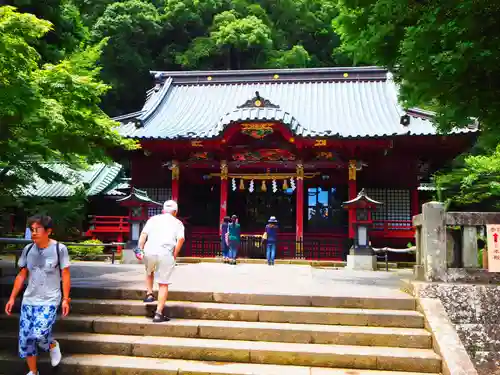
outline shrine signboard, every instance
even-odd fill
[[[500,272],[500,224],[495,224],[491,225],[487,225],[487,237],[488,259],[488,268],[489,272]]]

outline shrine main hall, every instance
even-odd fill
[[[357,219],[342,207],[342,203],[356,197],[361,188],[373,199],[383,203],[374,212],[370,237],[374,246],[404,247],[414,239],[412,216],[418,214],[420,206],[431,195],[424,191],[432,174],[470,146],[476,131],[467,130],[446,135],[438,134],[432,122],[433,113],[414,108],[405,110],[398,104],[397,87],[386,70],[376,67],[225,71],[153,72],[154,87],[148,91],[143,108],[137,112],[118,117],[120,134],[138,140],[143,148],[132,152],[122,152],[115,157],[125,160],[132,186],[143,191],[152,202],[160,202],[170,198],[179,202],[179,215],[186,225],[187,235],[184,255],[194,255],[206,248],[218,249],[220,223],[225,216],[235,214],[239,217],[243,236],[261,235],[270,216],[277,216],[280,231],[277,257],[295,257],[299,242],[301,257],[338,260],[344,256],[354,235],[353,225]],[[160,206],[148,204],[146,217],[160,212]]]

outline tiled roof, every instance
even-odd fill
[[[220,136],[225,128],[232,123],[242,121],[280,121],[291,128],[297,136],[353,138],[407,135],[434,135],[436,131],[432,123],[432,113],[415,109],[405,112],[398,103],[396,86],[390,78],[386,70],[374,67],[358,68],[334,68],[199,72],[153,72],[157,85],[148,92],[146,103],[141,111],[115,119],[123,123],[118,132],[127,137],[172,139],[181,138],[208,138]],[[255,96],[255,92],[278,107],[265,108],[238,108]],[[408,125],[401,125],[401,117],[407,114],[410,120]]]
[[[133,200],[152,204],[159,206],[163,205],[162,204],[151,199],[148,195],[147,191],[139,189],[133,187],[130,193],[130,194],[123,198],[118,199],[117,202],[121,202]]]
[[[110,165],[98,164],[91,166],[88,170],[80,171],[75,171],[71,170],[65,166],[57,164],[49,166],[52,170],[66,177],[65,182],[58,182],[48,183],[37,177],[34,183],[26,187],[23,192],[25,196],[50,197],[68,197],[74,194],[76,188],[85,186],[88,196],[94,196],[105,192],[110,188],[117,178],[122,168],[120,164],[115,163]]]

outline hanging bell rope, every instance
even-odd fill
[[[288,190],[288,182],[285,178],[285,180],[283,180],[283,190],[286,190],[284,191]]]
[[[245,190],[245,187],[243,179],[240,179],[239,189],[241,190]]]
[[[261,191],[266,192],[267,190],[267,188],[265,180],[263,180],[261,184]]]

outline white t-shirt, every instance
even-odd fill
[[[170,214],[162,214],[151,217],[146,223],[141,233],[147,234],[147,239],[144,250],[145,255],[165,255],[172,254],[178,240],[184,237],[184,226],[181,221]]]

